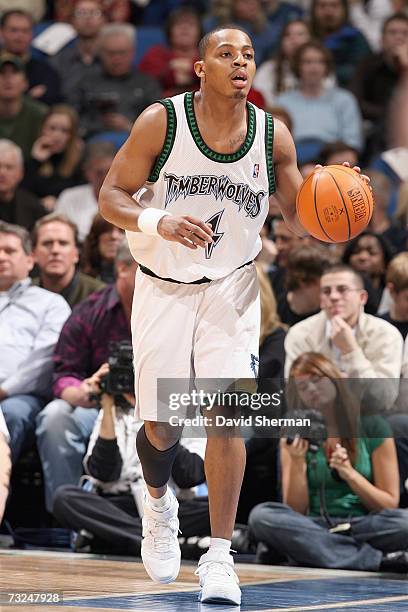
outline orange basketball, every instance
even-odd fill
[[[335,243],[348,241],[362,232],[367,226],[372,216],[374,204],[372,193],[366,182],[353,169],[340,165],[331,165],[316,169],[305,179],[298,192],[296,202],[297,213],[301,223],[310,234],[321,241]]]

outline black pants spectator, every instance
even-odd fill
[[[98,542],[104,545],[108,544],[113,553],[125,555],[140,555],[142,525],[133,496],[129,494],[120,494],[100,495],[96,493],[86,491],[77,486],[65,485],[58,488],[54,498],[53,509],[53,514],[62,526],[79,532],[82,528],[94,535],[93,545],[97,546]],[[195,536],[205,536],[210,534],[210,528],[208,502],[208,498],[196,498],[198,499],[180,501],[179,513],[180,529],[184,538]]]

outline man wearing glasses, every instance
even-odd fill
[[[399,331],[385,321],[364,312],[364,306],[367,300],[367,296],[361,276],[347,265],[333,265],[325,271],[321,278],[321,312],[308,318],[289,329],[285,342],[286,359],[285,366],[285,376],[287,377],[292,363],[298,356],[307,351],[319,352],[332,359],[347,378],[364,380],[363,386],[365,399],[375,402],[375,407],[386,410],[392,407],[397,397],[402,361],[403,340]],[[373,385],[372,379],[382,379],[380,384]]]

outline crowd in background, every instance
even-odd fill
[[[271,209],[261,235],[263,246],[257,262],[261,291],[262,320],[260,341],[259,390],[274,393],[284,378],[294,383],[287,393],[286,408],[316,409],[325,415],[330,437],[313,452],[308,441],[297,437],[292,444],[267,435],[247,439],[247,464],[237,520],[243,527],[237,547],[257,552],[257,560],[365,570],[408,568],[408,327],[408,0],[195,0],[0,0],[0,367],[0,513],[9,529],[19,528],[12,499],[18,489],[18,466],[27,456],[41,467],[46,524],[75,532],[74,549],[140,554],[140,495],[141,469],[133,440],[139,425],[129,413],[132,397],[120,405],[94,396],[106,371],[111,342],[130,341],[130,316],[136,267],[121,230],[98,215],[98,193],[112,161],[139,114],[155,100],[199,88],[193,67],[202,35],[216,26],[233,23],[248,31],[253,41],[258,70],[248,99],[286,124],[294,137],[300,171],[305,178],[317,163],[360,165],[371,180],[376,205],[368,229],[347,244],[327,245],[310,237],[298,238],[288,229],[279,211]],[[189,538],[210,535],[204,469],[205,441],[185,439],[171,475],[179,497],[186,556]],[[347,413],[349,419],[343,436],[339,423]],[[357,381],[361,384],[351,393],[345,381]],[[315,545],[311,551],[309,533],[313,532]],[[350,412],[357,396],[361,404]]]

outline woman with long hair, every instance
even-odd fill
[[[107,221],[98,213],[95,216],[90,230],[83,245],[81,266],[83,272],[106,283],[113,283],[116,277],[115,268],[115,258],[120,245],[124,238],[124,232]]]
[[[303,415],[304,420],[309,419],[314,426],[299,428],[300,435],[295,435],[291,430],[281,439],[280,450],[283,503],[268,502],[253,509],[248,521],[256,540],[263,542],[271,550],[300,565],[315,567],[377,571],[381,568],[408,571],[408,556],[406,552],[396,553],[408,550],[408,518],[406,510],[398,509],[399,497],[399,477],[396,449],[389,427],[380,415],[360,416],[358,406],[345,380],[332,362],[322,354],[310,352],[301,355],[294,362],[290,371],[287,393],[288,409],[298,408],[298,412],[291,415],[295,420]]]
[[[287,326],[281,323],[277,311],[277,304],[269,279],[258,261],[256,265],[259,285],[260,289],[261,321],[259,349],[259,370],[258,391],[263,390],[267,383],[268,379],[278,379],[283,377],[284,359],[284,342]]]
[[[291,58],[298,47],[304,43],[309,41],[311,37],[309,27],[307,23],[301,19],[296,19],[287,23],[283,29],[277,50],[271,58],[263,62],[257,70],[253,83],[253,86],[264,95],[265,103],[269,106],[274,105],[276,96],[285,91],[293,89],[296,85],[298,81],[293,72],[291,65]]]
[[[292,69],[295,76],[298,80],[296,87],[277,96],[275,104],[286,109],[293,119],[293,136],[297,147],[306,141],[316,141],[320,146],[316,148],[314,157],[316,158],[325,144],[340,141],[357,150],[361,150],[363,142],[361,114],[356,100],[352,93],[342,88],[336,87],[326,87],[326,79],[332,73],[333,65],[333,56],[319,41],[309,41],[298,47],[292,56]]]
[[[54,209],[56,199],[63,190],[77,185],[84,181],[80,168],[82,152],[82,142],[78,135],[78,117],[76,111],[68,105],[59,104],[50,108],[42,123],[39,136],[33,145],[30,157],[26,165],[25,176],[23,183],[24,187],[36,194],[41,199],[44,206],[49,210]]]

